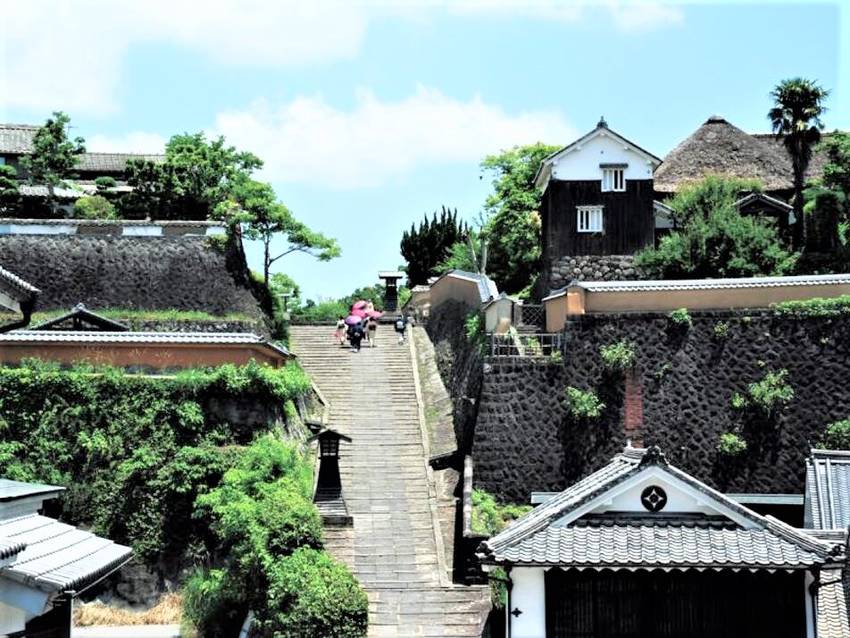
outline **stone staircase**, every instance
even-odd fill
[[[349,514],[353,517],[353,528],[327,527],[325,540],[330,551],[350,566],[370,598],[370,636],[381,637],[411,636],[480,637],[489,607],[489,590],[484,587],[467,587],[450,583],[437,516],[437,502],[433,479],[428,463],[428,440],[423,431],[412,344],[399,345],[391,326],[379,326],[376,348],[364,346],[358,354],[334,344],[331,326],[292,326],[290,346],[329,404],[328,426],[352,438],[352,444],[341,444],[340,470],[343,492]]]

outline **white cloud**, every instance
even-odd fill
[[[214,133],[223,135],[238,148],[254,152],[266,161],[263,178],[271,181],[300,182],[334,188],[375,187],[424,165],[477,161],[484,155],[513,145],[541,141],[552,143],[567,142],[575,137],[575,132],[556,111],[532,111],[509,114],[499,107],[485,103],[477,96],[465,102],[453,99],[433,89],[419,87],[411,97],[395,102],[383,102],[368,90],[358,90],[355,107],[350,111],[342,111],[330,105],[320,96],[300,97],[278,107],[261,100],[243,110],[222,113],[216,119]]]
[[[665,26],[676,25],[682,23],[684,18],[681,7],[662,3],[645,1],[623,2],[609,1],[607,6],[615,25],[620,31],[627,32],[646,31]]]
[[[164,152],[165,144],[167,140],[159,134],[139,131],[116,137],[97,134],[86,138],[86,150],[92,152],[125,152],[149,154],[158,154]]]
[[[123,59],[131,45],[146,42],[166,42],[200,52],[221,64],[260,67],[281,67],[324,62],[354,56],[359,49],[366,27],[366,15],[356,3],[246,0],[154,0],[116,3],[112,0],[35,0],[4,5],[0,31],[3,65],[0,69],[1,105],[47,111],[59,108],[73,112],[105,113],[115,109]]]

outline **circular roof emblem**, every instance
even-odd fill
[[[661,510],[666,506],[668,498],[664,489],[658,486],[652,485],[645,488],[641,495],[641,502],[646,509],[651,512],[657,512]]]

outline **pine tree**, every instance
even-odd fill
[[[443,205],[439,214],[435,210],[430,221],[426,214],[418,228],[412,223],[410,230],[404,232],[400,245],[401,253],[407,262],[408,285],[412,286],[427,283],[427,279],[439,273],[438,265],[449,256],[449,249],[457,242],[464,239],[469,231],[464,221],[458,222],[456,209],[453,211]]]

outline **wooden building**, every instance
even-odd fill
[[[506,621],[510,638],[624,638],[750,636],[821,638],[841,635],[817,630],[846,623],[846,606],[834,605],[836,593],[830,576],[846,566],[845,541],[819,538],[772,517],[760,515],[669,464],[659,448],[639,449],[628,447],[610,463],[539,506],[478,547],[478,555],[485,568],[504,567],[509,579]]]
[[[535,185],[543,191],[541,211],[544,289],[551,289],[555,283],[552,271],[563,257],[583,256],[611,256],[630,255],[643,248],[652,245],[654,240],[653,172],[662,160],[609,128],[603,118],[595,129],[550,156],[543,161],[535,177]]]

